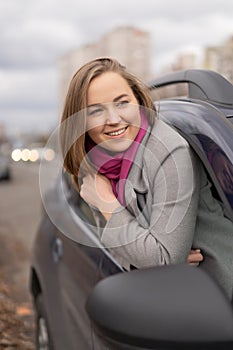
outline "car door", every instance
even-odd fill
[[[53,251],[55,259],[59,260],[58,274],[62,306],[62,314],[66,337],[68,341],[69,350],[77,349],[82,350],[94,349],[93,348],[95,342],[95,349],[99,349],[104,350],[104,345],[96,339],[86,312],[85,306],[88,296],[95,285],[100,279],[112,274],[120,271],[121,269],[114,260],[111,255],[101,244],[97,236],[95,224],[90,208],[81,198],[74,188],[68,184],[70,189],[68,193],[68,200],[71,212],[71,217],[69,213],[65,219],[66,214],[63,213],[63,221],[67,221],[66,230],[59,230],[57,236]]]

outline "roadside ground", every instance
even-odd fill
[[[34,317],[31,297],[29,291],[29,279],[31,252],[34,237],[40,220],[41,210],[41,204],[39,188],[39,164],[28,164],[16,163],[11,166],[12,174],[12,181],[0,181],[0,288],[0,350],[35,350],[34,339]]]

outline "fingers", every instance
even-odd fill
[[[191,249],[190,253],[188,257],[188,263],[192,266],[198,266],[203,260],[203,255],[201,253],[200,249]]]

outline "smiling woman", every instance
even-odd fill
[[[137,135],[139,130],[140,122],[139,105],[130,87],[127,83],[125,79],[115,72],[109,72],[93,79],[89,87],[87,95],[87,108],[88,112],[87,121],[87,131],[90,138],[97,144],[101,144],[101,147],[113,152],[118,152],[125,151],[131,144]]]
[[[113,58],[99,58],[88,62],[78,70],[71,81],[64,107],[61,126],[61,142],[64,158],[64,169],[71,173],[76,187],[81,197],[91,208],[98,230],[99,238],[105,246],[110,249],[121,265],[127,270],[144,267],[183,263],[187,261],[198,265],[203,259],[200,249],[204,256],[204,261],[201,265],[219,282],[230,299],[232,298],[233,284],[232,278],[233,252],[232,222],[226,218],[218,201],[213,198],[208,180],[201,163],[183,137],[167,124],[159,119],[147,87]],[[224,239],[224,244],[219,238],[219,231]]]

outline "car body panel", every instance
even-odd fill
[[[47,208],[51,205],[53,213],[53,219],[60,217],[64,221],[68,223],[66,233],[62,232],[49,218],[47,212],[45,212],[34,244],[32,267],[33,272],[39,281],[48,318],[54,346],[56,350],[72,349],[77,349],[77,343],[80,350],[87,350],[93,348],[93,336],[90,321],[86,313],[85,306],[87,297],[97,282],[108,275],[121,272],[123,270],[114,260],[109,253],[96,238],[94,231],[89,229],[87,224],[83,230],[84,220],[84,216],[81,212],[80,196],[77,207],[77,197],[70,200],[70,206],[74,211],[72,216],[68,213],[64,211],[64,205],[65,198],[61,196],[62,187],[67,186],[67,183],[59,183],[48,195]],[[87,245],[77,242],[77,237],[84,234],[88,232]],[[99,349],[104,349],[104,345],[96,337],[95,342]],[[61,252],[58,254],[57,242],[59,242]],[[32,273],[31,284],[33,284],[33,275]],[[71,234],[75,231],[75,237]],[[66,194],[71,195],[67,190]],[[33,295],[36,296],[34,291]]]

